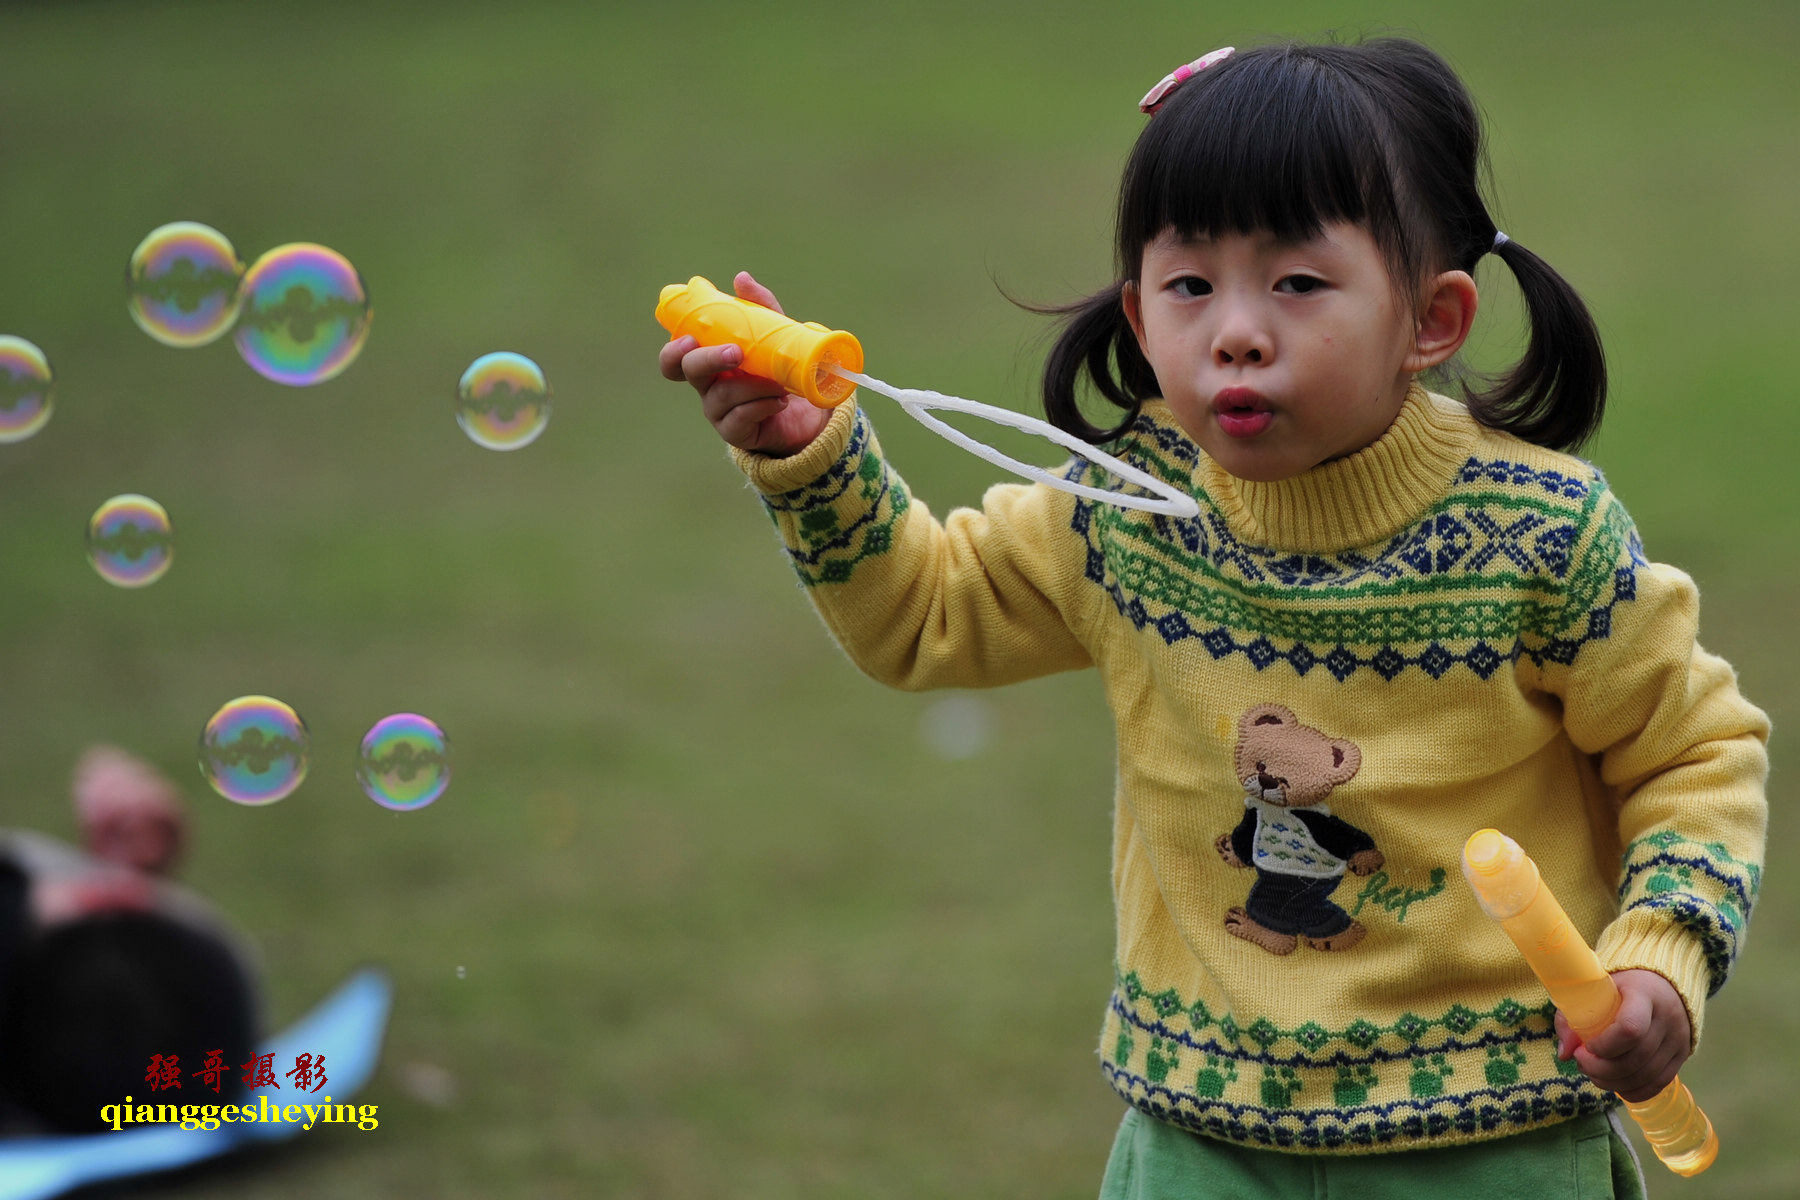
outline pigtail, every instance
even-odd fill
[[[1470,410],[1481,423],[1550,449],[1572,451],[1598,430],[1608,385],[1603,345],[1591,315],[1576,290],[1543,259],[1509,239],[1492,251],[1513,271],[1528,311],[1529,339],[1525,355],[1511,369],[1494,378],[1494,386],[1484,391],[1470,389],[1467,398]]]
[[[1141,351],[1123,310],[1122,281],[1071,305],[1042,308],[1029,306],[1033,312],[1064,317],[1062,328],[1046,360],[1043,379],[1043,399],[1047,420],[1053,425],[1090,443],[1107,443],[1121,436],[1134,422],[1144,399],[1157,394],[1157,379]],[[1077,388],[1083,373],[1106,400],[1125,412],[1119,423],[1109,428],[1095,426],[1077,405]]]

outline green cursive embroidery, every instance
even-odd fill
[[[1387,872],[1378,870],[1370,876],[1357,896],[1355,905],[1350,911],[1352,916],[1357,915],[1368,902],[1396,913],[1396,922],[1403,922],[1411,904],[1435,896],[1444,889],[1447,874],[1444,868],[1435,867],[1430,870],[1430,885],[1424,888],[1409,888],[1392,883]]]

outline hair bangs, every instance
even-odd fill
[[[1570,283],[1514,239],[1500,240],[1480,184],[1485,167],[1479,111],[1453,68],[1427,46],[1390,36],[1356,44],[1293,42],[1256,47],[1212,63],[1180,81],[1146,122],[1125,164],[1116,211],[1116,278],[1107,287],[1075,303],[1034,310],[1063,316],[1066,324],[1044,366],[1044,409],[1055,425],[1091,442],[1121,437],[1160,385],[1127,314],[1127,290],[1141,281],[1144,248],[1167,232],[1185,239],[1268,236],[1287,242],[1306,242],[1340,221],[1366,229],[1384,258],[1397,309],[1416,318],[1436,272],[1467,272],[1491,252],[1513,272],[1528,313],[1530,332],[1526,354],[1509,371],[1473,378],[1451,363],[1437,366],[1438,376],[1460,382],[1471,413],[1483,424],[1541,446],[1572,450],[1593,432],[1602,416],[1607,384],[1603,349],[1590,312]],[[1084,380],[1122,414],[1115,425],[1097,426],[1081,411],[1076,392]]]
[[[1329,66],[1296,47],[1272,46],[1255,49],[1203,71],[1182,85],[1147,125],[1128,162],[1121,189],[1117,227],[1120,267],[1124,278],[1138,277],[1143,247],[1169,229],[1185,238],[1265,233],[1285,241],[1303,241],[1319,235],[1325,225],[1342,220],[1368,226],[1400,278],[1406,267],[1392,167],[1383,148],[1391,139],[1366,101]]]

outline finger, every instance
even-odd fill
[[[1608,1089],[1633,1103],[1641,1104],[1658,1096],[1676,1076],[1676,1071],[1666,1068],[1641,1073]]]
[[[683,357],[698,346],[698,341],[689,334],[666,342],[659,352],[659,368],[664,377],[672,381],[681,382],[686,378],[681,365]]]
[[[1575,1062],[1596,1085],[1634,1100],[1656,1094],[1676,1073],[1685,1056],[1685,1048],[1676,1044],[1641,1047],[1641,1051],[1621,1058],[1603,1058],[1592,1053],[1585,1047],[1578,1048],[1573,1055]]]
[[[1612,1061],[1595,1057],[1584,1048],[1578,1046],[1572,1053],[1572,1060],[1586,1078],[1603,1091],[1615,1092],[1623,1081],[1617,1069],[1617,1064]]]
[[[783,411],[791,399],[786,394],[743,402],[731,408],[715,425],[721,437],[730,444],[745,449],[759,449],[763,440],[763,424]]]
[[[1585,1040],[1589,1050],[1599,1058],[1612,1059],[1627,1055],[1638,1049],[1651,1030],[1654,1016],[1652,1001],[1648,995],[1639,991],[1623,991],[1620,1006],[1607,1028]]]
[[[1559,1009],[1555,1014],[1554,1024],[1557,1041],[1557,1057],[1561,1060],[1568,1060],[1576,1048],[1582,1044],[1580,1038],[1575,1034]]]
[[[740,372],[717,377],[702,395],[702,410],[709,422],[721,428],[732,412],[745,405],[784,398],[785,393],[780,384]],[[767,418],[767,412],[756,421]],[[773,411],[779,411],[779,404]]]
[[[704,395],[713,385],[720,375],[735,370],[742,361],[742,349],[732,343],[718,346],[701,346],[682,356],[680,365],[684,378]]]
[[[1677,1076],[1682,1056],[1670,1050],[1665,1050],[1639,1067],[1621,1074],[1609,1088],[1628,1100],[1638,1103],[1654,1098]]]
[[[756,281],[748,271],[741,271],[734,277],[734,289],[739,298],[751,301],[780,313],[784,311],[772,292]]]

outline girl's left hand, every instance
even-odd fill
[[[1610,1027],[1586,1043],[1570,1028],[1560,1010],[1555,1017],[1559,1059],[1573,1060],[1595,1084],[1634,1103],[1653,1099],[1674,1077],[1691,1052],[1691,1029],[1684,1003],[1674,987],[1659,973],[1636,969],[1611,973],[1622,1001]]]

